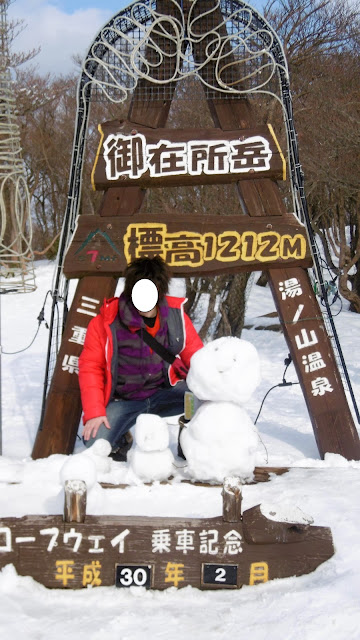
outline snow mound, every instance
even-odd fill
[[[69,457],[60,469],[60,482],[63,486],[67,480],[81,480],[85,482],[88,491],[97,483],[97,471],[95,462],[91,456],[83,454],[76,454]]]
[[[248,341],[234,337],[222,337],[207,344],[192,356],[190,369],[187,378],[188,387],[198,399],[216,402],[227,401],[242,405],[248,401],[260,381],[260,361],[256,348]]]

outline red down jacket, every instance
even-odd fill
[[[113,395],[116,383],[117,361],[117,346],[114,350],[115,334],[114,327],[118,312],[119,298],[112,298],[104,301],[98,316],[91,320],[87,330],[84,347],[79,359],[79,380],[83,410],[84,414],[83,419],[84,423],[93,418],[106,415],[106,407]],[[184,364],[189,368],[191,356],[204,345],[189,318],[182,308],[187,299],[169,296],[165,296],[169,309],[178,309],[179,326],[182,339],[178,351]],[[175,374],[171,364],[168,369],[168,376],[171,387],[180,380]],[[172,332],[172,324],[168,323],[168,333]]]

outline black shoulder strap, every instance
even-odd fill
[[[171,365],[174,361],[176,357],[172,354],[162,345],[145,329],[142,333],[142,338],[146,344],[152,348],[160,357]],[[139,330],[136,332],[138,333],[141,331]]]
[[[174,363],[175,356],[167,349],[162,345],[145,329],[142,332],[142,338],[146,344],[156,352],[162,359],[170,364]],[[120,318],[119,320],[121,325],[130,332],[129,327],[124,324]],[[140,333],[141,329],[137,329],[135,333]]]

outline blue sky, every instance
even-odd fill
[[[27,26],[17,38],[13,46],[14,50],[27,51],[41,46],[41,52],[34,61],[40,73],[45,73],[49,72],[55,74],[66,73],[76,70],[72,60],[72,54],[79,54],[84,57],[93,39],[104,24],[117,12],[132,3],[125,0],[14,0],[8,11],[8,19],[22,19]]]
[[[52,4],[60,10],[69,14],[71,14],[78,10],[97,9],[101,8],[102,5],[109,10],[111,16],[115,13],[124,6],[126,6],[126,3],[120,0],[106,0],[103,3],[98,0],[53,0],[47,4]]]

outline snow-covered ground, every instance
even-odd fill
[[[299,386],[273,389],[266,400],[257,424],[263,444],[259,450],[258,464],[295,467],[290,472],[267,483],[244,486],[244,510],[259,503],[293,504],[314,518],[314,525],[331,526],[336,550],[335,556],[309,575],[274,581],[236,591],[199,591],[189,587],[178,590],[171,588],[165,592],[147,591],[141,588],[120,589],[104,587],[78,591],[48,590],[28,577],[18,576],[10,564],[0,574],[0,637],[39,640],[95,639],[100,640],[139,640],[145,637],[156,638],[212,640],[226,638],[249,637],[253,640],[287,638],[294,640],[357,640],[360,635],[360,554],[358,540],[360,525],[360,464],[330,454],[320,461],[311,425]],[[27,346],[36,331],[38,315],[46,292],[51,286],[53,265],[43,260],[37,264],[37,290],[30,294],[1,296],[1,342],[3,455],[0,459],[0,516],[21,516],[27,514],[59,514],[63,512],[63,495],[58,473],[68,457],[57,455],[33,462],[30,457],[39,419],[48,332],[44,324],[31,348],[15,355],[5,355]],[[144,486],[139,482],[126,464],[112,462],[110,472],[98,476],[98,480],[132,483],[126,490],[107,490],[96,484],[89,495],[87,512],[97,514],[203,517],[220,515],[222,510],[221,489],[180,484]],[[282,379],[287,348],[281,333],[251,329],[243,332],[243,337],[257,347],[261,363],[261,382],[245,407],[254,421],[266,391]],[[360,401],[360,364],[355,346],[360,340],[360,317],[345,310],[335,319],[356,398]],[[253,285],[248,302],[247,320],[274,310],[271,292]],[[177,429],[175,418],[170,428],[171,444],[174,451]],[[291,364],[286,375],[287,380],[297,381]],[[175,282],[170,293],[181,294],[181,283]],[[83,451],[80,440],[76,446],[76,453]],[[178,468],[178,480],[185,471]]]

